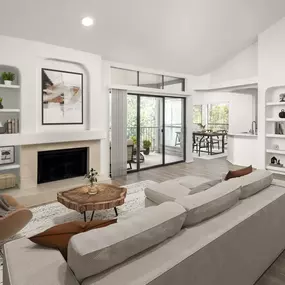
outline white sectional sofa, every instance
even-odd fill
[[[105,228],[93,230],[73,237],[69,244],[67,263],[58,251],[37,246],[25,238],[7,243],[4,248],[5,259],[4,264],[4,285],[107,285],[111,284],[134,285],[150,284],[155,285],[191,284],[196,285],[253,285],[256,281],[285,248],[285,188],[272,181],[272,174],[262,171],[258,171],[246,177],[233,179],[226,182],[221,182],[204,191],[191,195],[191,191],[201,184],[212,185],[209,180],[191,176],[161,184],[166,190],[164,194],[160,184],[145,190],[147,199],[153,206]]]

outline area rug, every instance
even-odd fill
[[[78,220],[84,220],[83,215],[75,211],[68,209],[63,205],[57,202],[46,204],[46,205],[35,207],[31,209],[33,213],[33,218],[26,227],[15,236],[11,240],[16,239],[24,237],[29,237],[41,232],[57,224],[61,224],[66,222]],[[145,198],[144,189],[149,186],[150,186],[156,182],[148,180],[124,186],[128,189],[128,190],[125,202],[123,205],[118,207],[118,218],[123,219],[128,217],[128,215],[132,214],[141,210],[145,207]],[[115,213],[113,208],[108,210],[96,211],[95,210],[94,219],[110,219],[115,218]],[[0,265],[0,285],[2,285],[2,266]],[[91,212],[87,214],[87,219],[90,219]],[[0,264],[2,263],[0,257]]]

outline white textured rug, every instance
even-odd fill
[[[11,239],[17,239],[23,237],[29,237],[36,234],[41,232],[53,226],[54,225],[76,220],[83,220],[83,215],[75,211],[71,210],[67,208],[63,205],[57,202],[37,207],[31,209],[33,213],[33,218],[26,227],[15,236]],[[125,202],[123,205],[118,207],[118,214],[120,219],[132,212],[137,211],[144,208],[145,202],[145,198],[144,189],[155,182],[148,180],[124,186],[128,189],[128,190]],[[115,213],[113,208],[109,210],[104,210],[95,212],[93,219],[108,219],[115,218]],[[0,264],[0,285],[2,285],[2,267]],[[87,218],[89,220],[91,213],[88,213]],[[1,265],[1,259],[0,262]]]

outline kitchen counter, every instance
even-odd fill
[[[234,133],[229,133],[226,135],[233,137],[250,137],[257,138],[258,136],[259,135],[248,133],[240,133],[232,134]]]
[[[228,134],[228,146],[227,144],[228,155],[227,160],[231,163],[235,165],[246,166],[252,165],[254,168],[256,165],[256,151],[258,150],[257,145],[257,143],[258,135],[254,135],[249,133],[242,134],[244,133],[230,134],[232,133]]]

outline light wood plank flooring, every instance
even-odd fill
[[[150,180],[158,182],[162,182],[171,179],[187,175],[195,175],[199,176],[208,177],[214,179],[220,178],[221,173],[225,173],[229,170],[235,170],[241,167],[232,165],[223,158],[219,158],[217,159],[209,160],[195,159],[194,163],[186,164],[188,163],[181,163],[173,165],[162,167],[156,168],[135,173],[128,174],[126,177],[122,177],[116,178],[112,180],[113,183],[119,185],[125,185],[142,181],[146,180]],[[285,285],[285,250],[255,284],[256,285]],[[284,180],[284,176],[275,176],[276,179],[280,179]]]

